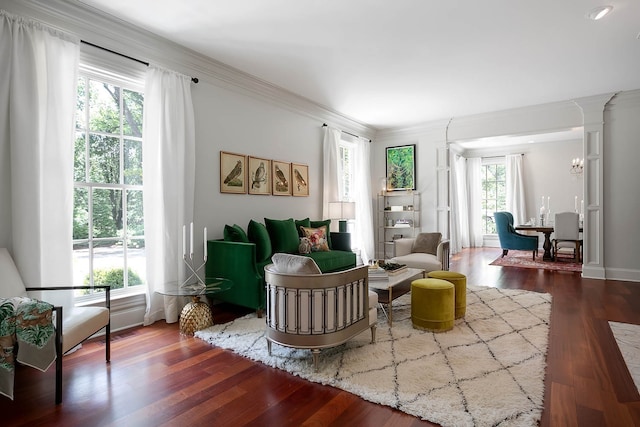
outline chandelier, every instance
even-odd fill
[[[572,159],[572,162],[570,170],[571,174],[578,175],[582,174],[583,173],[584,165],[584,161],[583,159],[575,158],[576,159]]]

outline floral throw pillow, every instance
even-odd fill
[[[328,251],[330,250],[328,245],[327,236],[327,230],[326,226],[322,226],[318,228],[305,227],[301,226],[300,228],[307,239],[308,239],[311,246],[311,252]]]

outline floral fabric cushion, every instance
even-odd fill
[[[311,246],[311,252],[330,251],[328,244],[327,235],[327,226],[322,226],[318,228],[304,227],[300,227],[305,237],[308,239]]]

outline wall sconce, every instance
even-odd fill
[[[347,231],[347,220],[351,219],[355,219],[355,202],[338,201],[340,202],[329,202],[329,215],[330,219],[335,219],[339,220],[339,232],[343,233]]]
[[[572,159],[572,164],[570,170],[571,174],[577,175],[581,175],[583,173],[584,165],[584,159],[574,158],[576,159]]]

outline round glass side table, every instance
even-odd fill
[[[200,300],[201,296],[207,294],[214,294],[228,290],[233,286],[233,282],[228,279],[211,277],[213,278],[206,278],[204,286],[200,284],[192,284],[180,286],[176,284],[170,285],[158,293],[168,296],[189,296],[193,299],[183,307],[180,316],[180,333],[187,335],[193,335],[196,331],[204,329],[213,325],[213,318],[211,308],[207,303]]]

